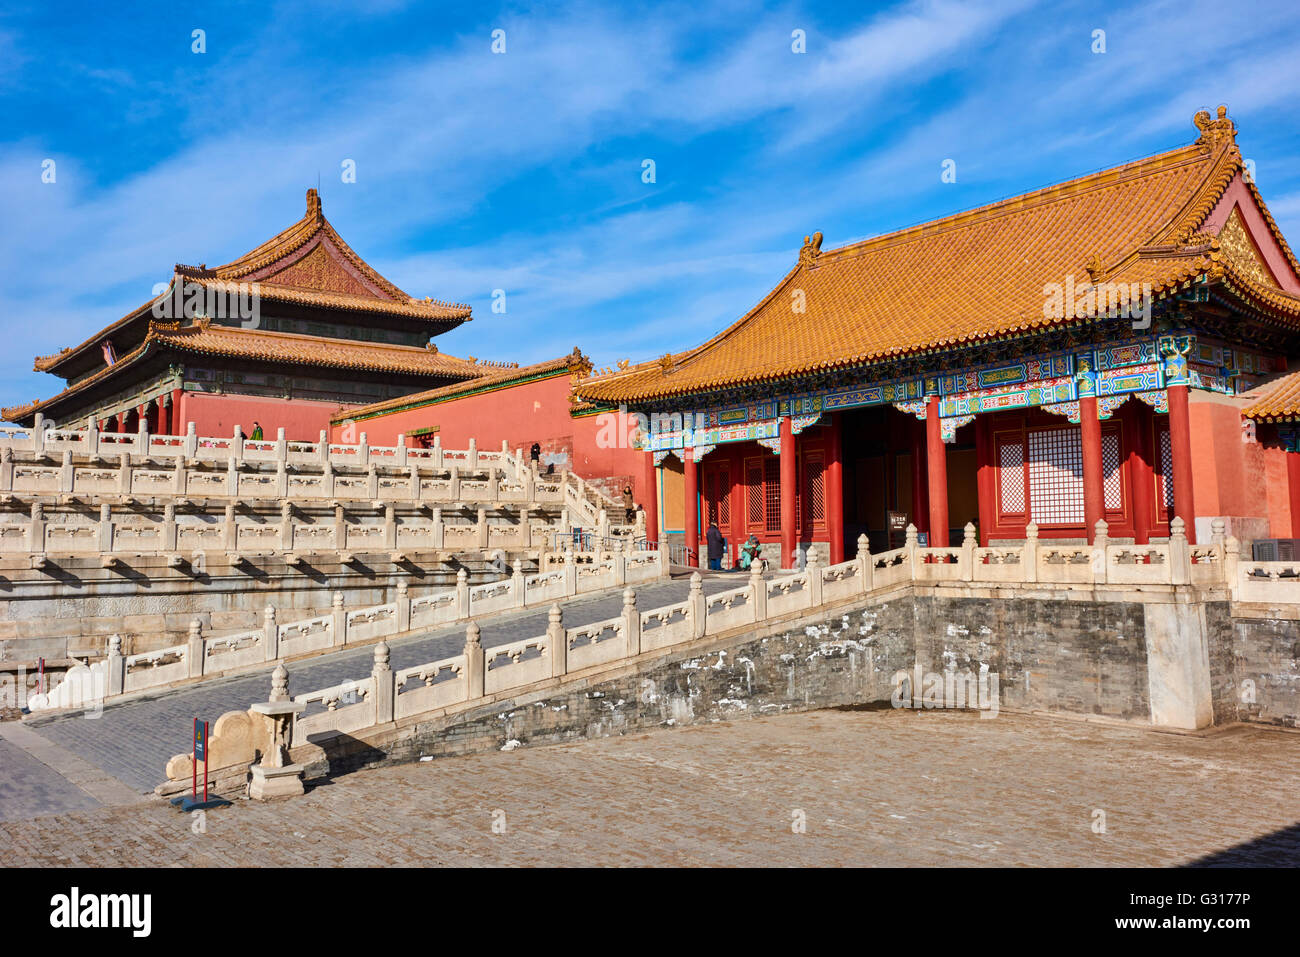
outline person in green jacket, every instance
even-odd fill
[[[252,426],[254,426],[251,438],[254,441],[260,441],[264,439],[263,430],[259,423],[255,421]]]

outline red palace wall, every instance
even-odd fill
[[[295,399],[291,400],[233,395],[216,395],[186,392],[181,399],[179,423],[195,422],[198,435],[223,437],[232,435],[236,425],[240,426],[247,437],[252,435],[254,421],[260,422],[266,439],[275,439],[279,428],[284,428],[287,440],[318,441],[321,431],[329,431],[329,418],[340,410],[338,402],[319,402]],[[182,423],[175,431],[183,433],[186,428]]]
[[[534,441],[542,445],[541,468],[553,463],[557,471],[567,468],[597,485],[618,502],[624,485],[631,484],[636,502],[645,503],[649,498],[642,452],[628,447],[627,434],[620,435],[613,415],[571,416],[569,373],[560,375],[360,420],[353,427],[358,436],[364,430],[371,445],[396,444],[398,435],[436,427],[443,448],[465,448],[472,436],[481,449],[499,449],[503,439],[511,450],[522,449],[526,456]],[[345,427],[336,423],[331,429],[332,441],[348,441],[343,435]]]
[[[1226,517],[1227,533],[1242,539],[1291,537],[1292,519],[1285,452],[1279,448],[1268,448],[1258,442],[1249,428],[1244,432],[1239,400],[1215,394],[1193,391],[1190,403],[1192,453],[1198,540],[1209,541],[1209,522],[1215,517]]]

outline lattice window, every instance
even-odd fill
[[[761,527],[765,526],[764,517],[764,485],[763,481],[764,471],[760,461],[750,461],[746,467],[746,492],[747,524],[752,527]]]
[[[1028,434],[1030,510],[1032,519],[1038,525],[1081,524],[1084,520],[1084,508],[1081,435],[1078,428],[1033,430]]]
[[[706,522],[716,523],[720,529],[728,528],[730,521],[730,483],[729,466],[723,465],[709,469],[706,479]]]
[[[780,461],[773,458],[764,461],[765,530],[771,532],[779,532],[781,527],[780,514],[781,491],[780,484]]]
[[[999,465],[1000,509],[1003,514],[1023,514],[1025,510],[1024,445],[1021,439],[999,445]]]
[[[1118,511],[1123,508],[1122,480],[1120,448],[1120,435],[1116,432],[1107,432],[1102,435],[1102,460],[1104,503],[1105,509]]]
[[[1172,445],[1169,431],[1163,429],[1159,434],[1159,464],[1156,476],[1161,499],[1160,506],[1171,514],[1174,504],[1173,470],[1172,455]]]
[[[804,463],[804,482],[802,492],[802,520],[810,525],[825,523],[824,497],[824,473],[825,467],[823,458],[818,455],[806,457]]]

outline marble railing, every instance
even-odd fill
[[[263,667],[268,662],[300,658],[331,649],[358,645],[514,609],[531,607],[613,587],[657,579],[668,573],[658,551],[616,552],[593,564],[580,564],[573,553],[549,572],[525,576],[517,559],[510,574],[500,580],[471,586],[465,569],[458,570],[456,586],[413,599],[405,582],[398,582],[395,601],[363,608],[345,609],[342,593],[334,593],[331,613],[292,622],[277,622],[277,610],[269,605],[264,611],[262,627],[229,634],[204,635],[199,620],[192,621],[186,643],[137,655],[123,656],[121,637],[111,636],[106,661],[95,666],[104,669],[104,697]],[[75,680],[29,699],[28,706],[34,711],[80,706],[67,700],[78,684]]]

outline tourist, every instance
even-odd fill
[[[630,485],[625,485],[622,495],[622,500],[625,512],[625,522],[629,524],[634,523],[636,507],[632,489]]]
[[[530,451],[530,458],[535,467],[539,463],[541,448],[539,443],[534,442]]]
[[[760,569],[764,568],[766,563],[761,558],[761,546],[756,536],[751,534],[742,547],[740,557],[740,567],[744,570],[749,570],[754,563],[758,561]]]
[[[706,536],[707,546],[708,566],[709,570],[720,570],[724,547],[723,537],[715,521],[710,521]]]
[[[256,420],[253,424],[252,441],[259,441],[263,440],[264,436],[263,430],[259,423]]]

